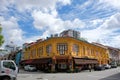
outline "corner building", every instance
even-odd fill
[[[24,49],[23,56],[24,56],[22,62],[20,62],[24,65],[31,64],[31,65],[35,65],[37,68],[38,69],[45,71],[55,72],[56,71],[70,71],[81,70],[87,68],[88,68],[89,64],[92,68],[96,65],[103,64],[107,64],[109,61],[107,50],[105,48],[98,46],[92,44],[84,41],[82,41],[78,39],[70,37],[52,37],[45,40],[38,40],[34,43],[28,44],[27,45]]]

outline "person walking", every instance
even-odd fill
[[[89,65],[88,68],[89,68],[89,72],[91,72],[91,68],[92,70],[91,65]]]

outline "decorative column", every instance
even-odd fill
[[[57,71],[55,69],[56,60],[55,55],[52,59],[51,70],[53,72]]]
[[[73,60],[71,56],[69,56],[69,69],[72,73],[74,71],[74,67]]]

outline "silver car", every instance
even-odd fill
[[[24,70],[27,71],[36,71],[37,70],[35,66],[31,65],[26,65],[25,67],[24,65]]]
[[[111,65],[107,64],[104,65],[105,69],[110,69],[111,67]]]

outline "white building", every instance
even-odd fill
[[[80,37],[80,32],[78,31],[73,30],[69,29],[70,30],[66,30],[60,33],[60,36],[63,37],[73,37],[79,39]]]

